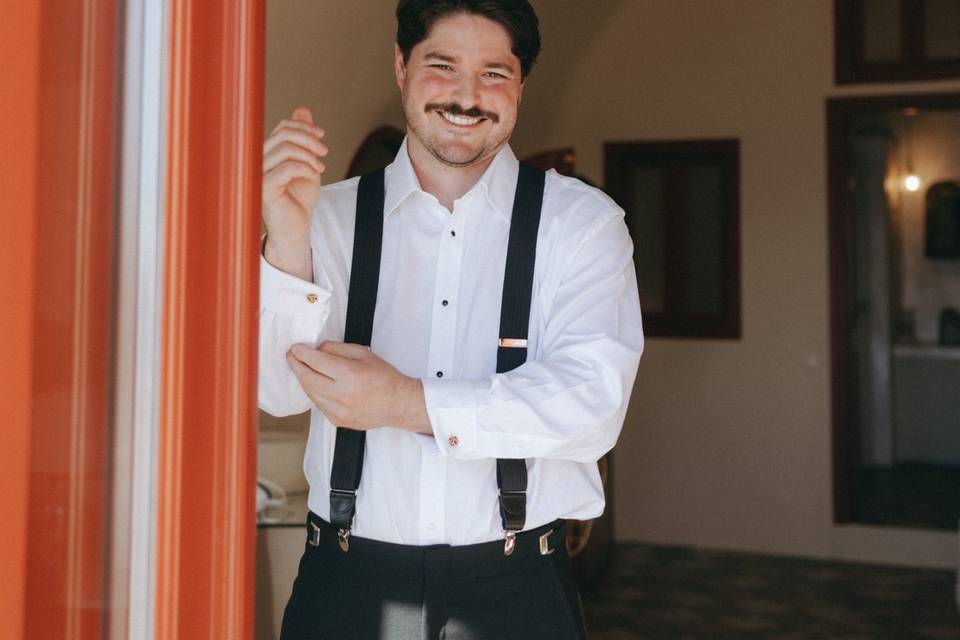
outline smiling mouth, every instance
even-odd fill
[[[473,117],[462,115],[457,115],[444,111],[439,110],[435,112],[448,122],[454,125],[462,127],[473,127],[488,119],[482,117]]]

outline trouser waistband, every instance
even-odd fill
[[[312,512],[308,512],[307,523],[307,539],[308,545],[358,559],[362,558],[381,569],[399,572],[436,568],[463,575],[488,575],[513,570],[535,558],[546,555],[565,554],[565,520],[558,520],[528,531],[517,533],[515,549],[508,557],[504,553],[504,540],[458,546],[444,545],[416,546],[386,542],[350,535],[348,552],[341,551],[336,528]]]

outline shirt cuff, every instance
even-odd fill
[[[441,454],[463,458],[483,457],[479,453],[482,449],[479,441],[479,397],[484,383],[461,380],[443,380],[426,378],[422,381],[427,412],[432,426],[435,443]]]
[[[273,266],[261,254],[260,263],[260,307],[278,314],[289,315],[322,314],[331,295],[331,289],[298,278],[280,270]]]

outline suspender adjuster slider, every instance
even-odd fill
[[[541,555],[550,555],[554,553],[555,549],[550,546],[550,542],[549,538],[554,532],[553,528],[539,537],[539,550]]]
[[[318,547],[320,543],[320,529],[318,525],[312,521],[309,521],[310,529],[308,541],[311,546]]]
[[[522,348],[526,349],[528,345],[527,339],[504,338],[500,338],[499,341],[498,346],[502,348]]]
[[[526,491],[510,491],[501,489],[499,499],[502,524],[504,530],[517,532],[523,529],[526,518]]]

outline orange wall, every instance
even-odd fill
[[[39,0],[3,0],[0,8],[0,61],[0,99],[4,117],[0,118],[0,210],[4,229],[0,235],[0,306],[4,310],[0,317],[0,362],[4,363],[0,371],[0,451],[4,457],[0,469],[0,501],[6,513],[3,540],[0,546],[0,626],[9,637],[22,637],[25,605],[27,502],[32,334],[31,322],[35,231],[36,133],[39,116],[37,111],[40,25]]]

